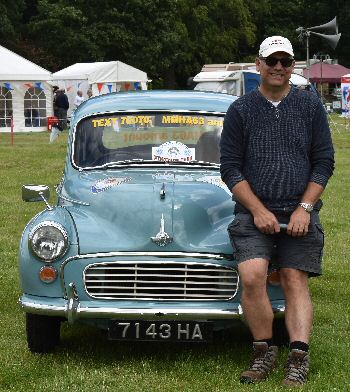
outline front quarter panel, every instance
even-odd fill
[[[60,267],[66,258],[77,255],[78,253],[78,245],[77,236],[73,221],[69,213],[64,208],[58,207],[54,207],[51,211],[47,210],[43,211],[31,220],[26,227],[22,235],[20,246],[19,262],[21,283],[23,292],[27,294],[40,296],[53,297],[63,297],[63,292],[60,280]],[[42,261],[36,256],[32,252],[29,245],[29,235],[36,225],[45,221],[52,221],[58,223],[64,227],[68,234],[69,248],[64,256],[50,263]],[[48,284],[41,281],[39,277],[40,269],[45,265],[50,265],[55,267],[58,272],[58,278],[52,283]]]

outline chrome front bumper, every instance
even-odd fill
[[[102,318],[107,319],[115,318],[126,319],[163,320],[225,320],[240,319],[244,320],[243,312],[240,304],[228,304],[227,309],[193,308],[180,307],[162,308],[149,308],[145,307],[139,308],[132,308],[100,307],[85,306],[79,299],[73,283],[70,283],[69,288],[68,299],[55,299],[56,304],[52,305],[52,299],[45,297],[35,297],[23,295],[20,299],[19,302],[25,312],[29,313],[63,317],[73,324],[76,320],[85,318],[96,319]],[[285,307],[279,300],[278,303],[271,303],[276,317],[281,317],[284,315]]]

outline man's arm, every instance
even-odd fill
[[[245,147],[244,144],[244,140],[242,120],[240,115],[233,105],[231,105],[225,116],[223,129],[222,131],[220,143],[220,170],[222,179],[230,190],[239,182],[245,179],[242,171]]]
[[[259,230],[267,234],[271,234],[280,231],[277,219],[264,205],[254,193],[242,172],[243,163],[245,146],[244,141],[243,122],[239,112],[231,105],[226,115],[220,144],[221,152],[221,164],[220,169],[222,178],[234,196],[235,200],[238,201],[251,212],[254,218],[254,222]]]
[[[332,175],[334,170],[334,150],[330,130],[326,113],[324,108],[320,102],[318,102],[318,106],[315,111],[312,122],[312,143],[309,157],[312,169],[309,181],[319,184],[325,189],[326,186],[329,179]]]
[[[310,159],[312,170],[309,183],[301,199],[302,202],[314,205],[320,198],[326,186],[329,179],[332,175],[334,170],[334,151],[327,116],[322,104],[319,102],[313,117],[312,126],[312,143],[310,155]],[[287,230],[287,233],[293,236],[302,236],[307,234],[310,221],[310,214],[300,206],[292,213]]]
[[[288,226],[287,231],[288,234],[294,236],[303,236],[307,234],[310,222],[310,213],[306,211],[302,206],[298,206],[291,216]],[[301,200],[301,202],[310,204],[315,205],[320,198],[324,190],[323,186],[313,182],[309,182]]]
[[[243,180],[235,185],[232,189],[232,193],[239,202],[250,211],[254,218],[254,223],[259,230],[266,234],[271,234],[280,232],[280,229],[278,221],[275,215],[270,211],[266,208],[259,198],[255,195],[247,181]]]

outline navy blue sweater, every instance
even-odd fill
[[[256,196],[262,201],[267,208],[274,210],[296,208],[309,182],[315,182],[325,187],[334,170],[334,151],[327,116],[321,101],[313,93],[293,88],[277,107],[270,103],[257,89],[235,101],[229,108],[225,117],[223,130],[220,143],[221,153],[221,177],[230,190],[240,181],[247,180]]]

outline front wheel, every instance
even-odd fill
[[[277,318],[279,319],[274,319],[273,326],[273,330],[274,342],[275,342],[277,346],[281,347],[283,346],[288,347],[289,345],[289,335],[286,327],[285,320],[284,318]]]
[[[26,313],[26,329],[27,341],[28,347],[31,352],[38,353],[48,353],[54,351],[55,347],[59,345],[60,339],[60,329],[61,319],[57,317],[53,317],[49,316]]]

